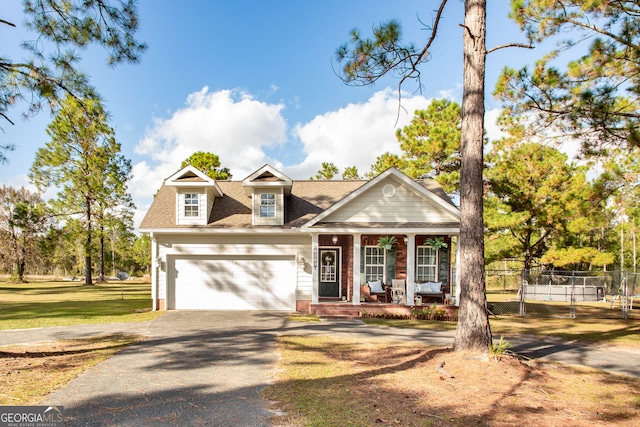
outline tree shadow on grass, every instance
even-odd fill
[[[103,335],[77,340],[67,342],[67,348],[60,350],[52,350],[51,347],[65,347],[65,343],[46,345],[43,350],[33,351],[8,351],[0,350],[0,359],[6,358],[11,359],[19,359],[21,358],[30,359],[87,354],[100,351],[113,350],[122,350],[141,337],[134,335],[113,334],[111,335]],[[16,345],[13,347],[24,347],[24,345]]]

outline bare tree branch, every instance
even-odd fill
[[[534,46],[520,43],[509,43],[507,44],[499,45],[492,48],[487,51],[487,55],[498,50],[506,48],[514,47],[530,49],[534,49]]]

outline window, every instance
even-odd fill
[[[418,246],[417,251],[416,281],[419,282],[436,281],[437,279],[436,273],[437,269],[437,250],[429,246]]]
[[[385,267],[384,260],[385,262],[385,252],[384,248],[379,248],[376,246],[365,246],[364,268],[365,274],[365,281],[383,280]]]
[[[192,193],[186,193],[184,196],[184,217],[199,217],[199,201],[198,194]]]
[[[260,194],[260,218],[275,218],[276,214],[275,198],[275,194]]]

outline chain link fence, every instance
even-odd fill
[[[517,314],[521,316],[562,317],[622,318],[627,319],[632,313],[634,318],[640,318],[640,313],[636,313],[640,307],[640,275],[622,271],[580,271],[536,270],[521,271],[513,270],[486,270],[489,309],[492,314]]]

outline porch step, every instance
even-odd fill
[[[338,308],[320,307],[316,310],[316,314],[319,318],[330,319],[357,319],[361,318],[361,313],[359,309],[347,308]]]

